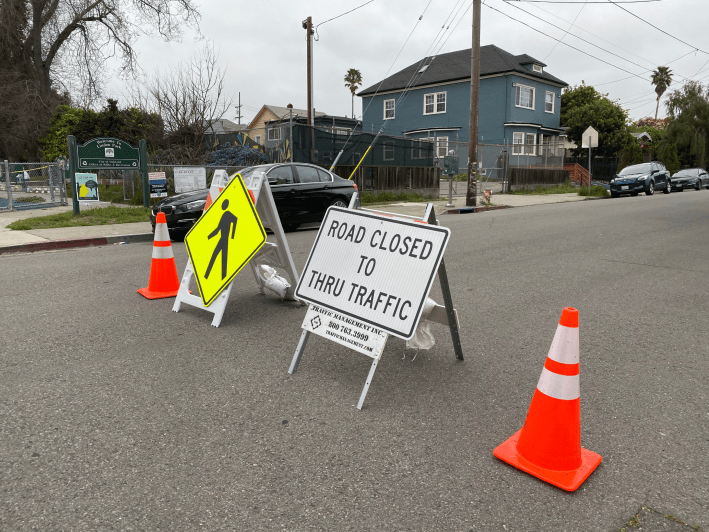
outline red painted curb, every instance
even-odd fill
[[[0,247],[0,254],[19,252],[32,252],[64,249],[73,248],[108,245],[108,241],[106,237],[98,237],[94,238],[74,239],[58,240],[23,244],[12,246]]]

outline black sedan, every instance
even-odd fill
[[[623,194],[627,194],[635,196],[642,192],[648,195],[653,195],[656,189],[661,190],[666,194],[671,193],[670,173],[661,162],[653,162],[638,164],[625,167],[610,182],[610,189],[611,197],[616,198]]]
[[[328,207],[332,206],[347,207],[356,189],[355,184],[317,166],[303,163],[286,163],[249,167],[239,172],[246,181],[254,171],[260,170],[266,173],[284,231],[292,231],[298,228],[302,223],[321,222]],[[183,237],[201,215],[209,190],[201,190],[169,197],[159,202],[152,208],[151,221],[154,231],[156,214],[164,211],[171,236],[179,238]]]
[[[709,188],[709,174],[706,170],[699,168],[693,168],[691,169],[684,169],[679,171],[673,175],[671,181],[673,190],[681,191],[688,188],[692,188],[699,191],[702,188]]]

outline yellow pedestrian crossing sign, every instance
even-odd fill
[[[264,244],[266,240],[266,234],[249,193],[240,175],[236,175],[187,234],[185,238],[185,242],[203,303],[207,306],[224,290],[238,273]]]

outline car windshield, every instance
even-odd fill
[[[673,178],[674,177],[686,177],[694,175],[694,171],[692,170],[681,170],[674,174]]]
[[[644,163],[646,164],[641,164],[629,166],[620,171],[618,175],[622,176],[627,175],[633,175],[637,174],[650,173],[651,169],[651,163]]]

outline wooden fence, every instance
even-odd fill
[[[440,179],[441,169],[436,167],[402,167],[380,166],[360,166],[352,178],[361,193],[371,193],[375,195],[384,192],[405,193],[403,192],[416,193],[424,195],[440,195]],[[342,165],[335,167],[334,173],[347,180],[356,166]]]

